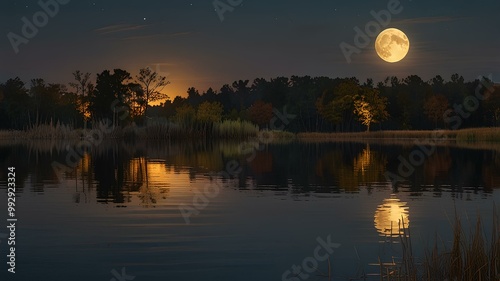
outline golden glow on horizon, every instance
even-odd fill
[[[405,58],[409,51],[410,43],[408,38],[405,33],[398,29],[393,28],[389,28],[381,32],[378,36],[375,42],[375,47],[376,51],[380,58],[387,62],[392,63],[398,62]]]
[[[391,198],[384,200],[383,204],[378,206],[374,219],[375,227],[381,236],[394,237],[404,234],[403,229],[403,222],[404,224],[404,228],[409,228],[409,208],[406,202],[401,202],[395,195],[391,195]]]

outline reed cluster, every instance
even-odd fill
[[[491,235],[487,238],[487,234],[483,229],[483,224],[479,216],[474,228],[468,234],[463,230],[461,221],[457,216],[455,219],[453,234],[453,239],[451,247],[446,247],[446,245],[439,247],[436,239],[433,248],[425,252],[425,257],[419,262],[413,253],[409,230],[404,228],[400,236],[402,252],[401,262],[385,263],[379,262],[381,281],[441,281],[445,280],[454,281],[479,281],[500,280],[500,230],[496,213],[494,216]]]

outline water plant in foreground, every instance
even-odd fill
[[[425,256],[420,259],[414,256],[413,251],[412,242],[410,236],[410,230],[402,224],[402,234],[399,236],[402,253],[400,261],[396,262],[384,263],[379,260],[380,278],[381,281],[390,281],[394,280],[401,281],[441,281],[446,280],[453,281],[500,280],[500,242],[498,217],[496,213],[493,215],[492,232],[489,238],[483,228],[482,219],[478,217],[475,225],[468,234],[463,229],[461,219],[456,215],[453,230],[453,239],[450,247],[444,244],[439,248],[437,237],[432,249],[426,251]]]

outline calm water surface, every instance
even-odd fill
[[[1,174],[0,234],[6,233],[7,167],[16,166],[17,199],[16,276],[7,275],[6,257],[7,247],[5,236],[0,236],[2,280],[58,280],[148,280],[282,280],[283,273],[312,256],[321,239],[341,244],[330,256],[334,280],[362,280],[363,274],[378,273],[378,268],[369,264],[382,260],[389,261],[401,255],[397,225],[402,217],[408,224],[416,256],[420,256],[438,234],[440,243],[451,246],[451,227],[456,209],[465,226],[473,224],[478,214],[483,218],[485,230],[489,233],[495,201],[499,203],[500,173],[500,152],[492,150],[439,147],[405,182],[394,186],[385,179],[384,172],[398,173],[399,156],[407,157],[416,148],[411,145],[386,145],[350,143],[270,145],[257,150],[255,155],[241,153],[240,144],[234,143],[105,143],[85,153],[83,157],[71,157],[71,146],[64,144],[38,143],[0,146]],[[317,270],[306,278],[288,280],[329,280],[319,275],[328,271],[328,262],[319,262]],[[55,173],[52,167],[53,162],[64,164],[68,158],[78,164],[74,170]],[[228,163],[238,164],[236,177],[228,179],[213,174],[225,170]],[[201,196],[208,185],[213,190],[219,187],[219,193],[204,200]],[[179,208],[198,211],[189,218],[189,225]]]

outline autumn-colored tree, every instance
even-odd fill
[[[185,104],[176,108],[176,113],[173,119],[180,123],[188,124],[193,122],[196,116],[196,111],[192,106]]]
[[[438,121],[442,121],[443,120],[443,116],[447,109],[448,109],[449,105],[448,99],[443,95],[434,95],[427,99],[427,100],[424,104],[424,111],[427,116],[430,120],[434,122],[435,127],[437,128]]]
[[[196,115],[197,121],[201,123],[201,127],[203,134],[205,134],[210,131],[214,123],[221,121],[223,112],[223,105],[218,102],[204,102],[199,105]]]
[[[370,126],[374,119],[374,114],[369,103],[367,102],[365,97],[361,95],[361,97],[355,100],[354,103],[354,108],[355,106],[354,113],[356,114],[363,125],[367,126],[367,131],[370,131]]]
[[[273,107],[271,103],[266,103],[261,100],[257,100],[248,110],[248,117],[250,121],[260,126],[261,127],[265,126],[269,124],[271,119],[273,116]]]
[[[223,109],[222,105],[218,102],[204,102],[199,105],[197,112],[197,120],[203,123],[211,123],[220,122],[222,117]]]
[[[354,102],[354,112],[357,116],[359,121],[364,125],[367,126],[367,131],[370,131],[371,124],[378,123],[387,119],[389,115],[386,109],[387,107],[387,98],[379,96],[379,90],[367,87],[362,88],[362,94],[355,97]]]

